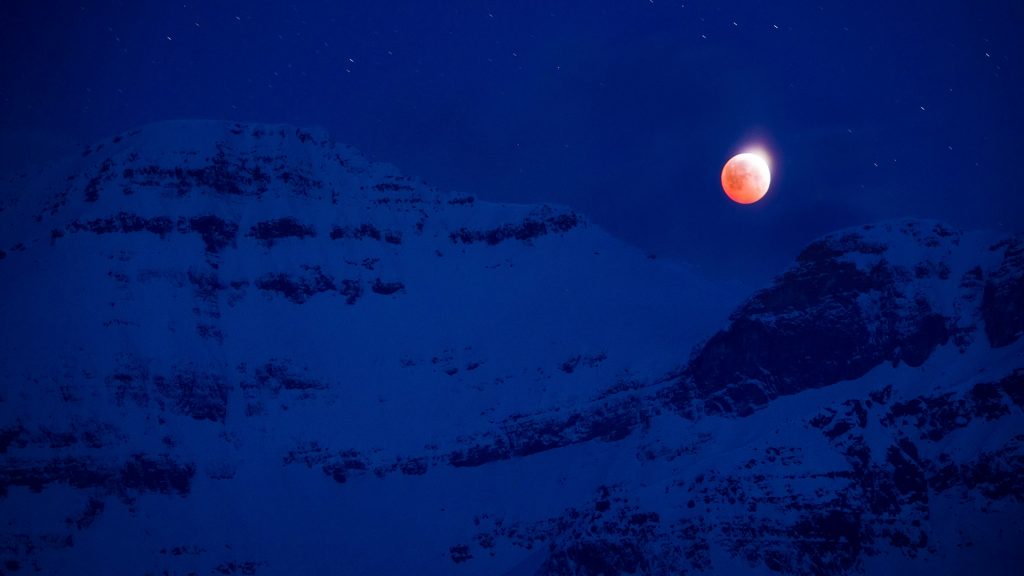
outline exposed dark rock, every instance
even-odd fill
[[[351,450],[349,451],[341,452],[336,458],[332,458],[322,466],[322,471],[333,479],[336,483],[345,483],[353,472],[365,472],[369,469],[369,465],[365,459],[357,451]]]
[[[316,441],[311,441],[300,444],[286,453],[282,459],[283,465],[303,464],[308,468],[321,465],[328,461],[331,457],[331,453],[327,448],[323,447]]]
[[[877,390],[869,393],[869,397],[870,401],[880,404],[886,404],[891,399],[893,390],[892,385],[887,385],[881,390]]]
[[[282,238],[303,238],[316,236],[315,230],[310,226],[298,222],[295,218],[287,217],[260,222],[252,226],[246,236],[254,238],[265,246],[269,247]]]
[[[50,483],[61,482],[76,488],[87,488],[104,487],[110,484],[116,473],[86,458],[64,458],[43,462],[8,461],[0,471],[0,496],[6,496],[9,486],[24,486],[35,492],[40,492]]]
[[[219,564],[214,569],[214,573],[228,576],[236,574],[244,576],[252,576],[258,574],[257,570],[261,563],[250,561],[238,562],[233,561]]]
[[[281,390],[302,391],[318,390],[328,388],[325,383],[312,379],[305,378],[294,374],[294,369],[286,362],[272,360],[256,370],[255,375],[256,383],[260,388],[270,390],[276,393]]]
[[[87,231],[97,234],[120,233],[147,232],[155,234],[163,238],[176,229],[174,223],[170,218],[163,216],[148,218],[122,211],[113,216],[101,219],[96,219],[83,223],[76,220],[67,226],[69,232],[80,232]]]
[[[890,446],[887,451],[886,462],[891,468],[892,480],[895,490],[906,502],[927,504],[928,498],[928,484],[924,473],[917,461],[916,447],[904,438],[899,442],[899,446]]]
[[[171,402],[173,410],[197,420],[206,420],[223,423],[226,418],[230,387],[223,375],[211,373],[197,373],[193,371],[179,371],[169,378],[154,376],[153,383],[156,391]]]
[[[178,546],[174,546],[170,548],[162,548],[159,553],[163,555],[180,556],[199,556],[206,552],[206,549],[202,547],[194,545],[180,545]]]
[[[1007,395],[1016,406],[1024,411],[1024,368],[1014,371],[999,381],[997,386],[1003,393]]]
[[[103,500],[95,497],[90,497],[84,510],[75,518],[69,518],[67,522],[79,530],[83,530],[91,526],[105,509],[105,504]]]
[[[10,446],[14,444],[20,447],[25,447],[28,443],[28,432],[24,427],[19,424],[14,426],[10,426],[0,429],[0,454],[5,454]]]
[[[570,374],[574,372],[578,366],[582,365],[586,367],[596,367],[608,358],[604,353],[597,353],[599,354],[585,356],[583,355],[577,355],[562,363],[559,367],[565,373]]]
[[[89,180],[84,189],[84,198],[86,202],[95,203],[99,197],[99,191],[101,184],[111,179],[112,177],[111,169],[113,165],[113,160],[107,157],[102,163],[97,174]]]
[[[502,437],[498,437],[488,444],[479,444],[471,446],[463,450],[456,451],[450,454],[449,461],[451,465],[457,467],[475,467],[511,458],[511,451],[506,441]]]
[[[917,397],[906,401],[894,403],[880,421],[887,426],[905,426],[916,432],[920,439],[935,442],[940,441],[950,434],[971,424],[975,419],[996,420],[1010,414],[1010,410],[1004,398],[1016,403],[1021,400],[1020,395],[1024,394],[1020,389],[1024,371],[1018,370],[994,383],[979,383],[974,386],[964,395],[949,393]]]
[[[206,251],[210,253],[217,253],[229,245],[234,245],[238,229],[238,223],[224,220],[214,215],[210,214],[201,216],[193,217],[189,220],[190,230],[200,234],[206,246]]]
[[[340,291],[341,295],[346,298],[346,304],[351,305],[355,304],[358,299],[362,296],[363,292],[362,284],[359,280],[343,279]]]
[[[706,536],[709,531],[706,521],[699,519],[685,519],[680,521],[676,533],[673,538],[682,547],[684,558],[688,568],[699,572],[708,570],[712,567],[710,553],[710,544]]]
[[[485,230],[470,230],[465,227],[449,234],[453,243],[471,244],[477,242],[484,242],[489,245],[496,245],[506,240],[513,239],[525,242],[529,242],[541,236],[554,233],[565,233],[579,225],[581,220],[575,213],[566,213],[544,218],[528,217],[517,224],[506,224],[496,228]]]
[[[1002,263],[987,275],[982,303],[982,313],[985,323],[985,331],[991,345],[996,348],[1006,346],[1018,340],[1024,331],[1024,237],[1017,236],[992,246],[993,251],[1003,250],[1003,258]]]
[[[449,463],[456,467],[472,467],[520,456],[525,456],[591,440],[616,441],[626,437],[649,417],[646,406],[636,397],[621,400],[598,402],[581,411],[564,415],[514,416],[501,423],[501,434],[486,434],[463,442],[473,444],[464,449],[452,452],[449,456]]]
[[[449,552],[453,562],[457,564],[465,562],[473,558],[468,546],[464,545],[451,546]]]
[[[0,495],[6,495],[9,486],[24,486],[39,493],[50,483],[63,483],[78,489],[98,488],[108,493],[143,492],[186,495],[190,492],[192,478],[195,472],[195,464],[181,464],[164,455],[156,458],[143,454],[134,454],[118,469],[94,460],[85,458],[56,458],[46,462],[9,462],[0,469]]]
[[[174,493],[184,496],[188,495],[191,489],[191,482],[195,474],[196,468],[192,463],[184,464],[178,463],[165,454],[155,459],[145,454],[136,454],[129,458],[120,471],[119,477],[120,485],[127,490],[143,492],[156,492],[164,494],[170,494]]]
[[[122,173],[123,179],[134,188],[157,188],[174,190],[178,196],[185,196],[195,188],[199,188],[230,196],[260,196],[268,190],[272,179],[270,174],[257,162],[252,162],[248,159],[229,160],[224,148],[219,148],[217,154],[209,160],[207,165],[197,168],[167,167],[152,165],[125,168]]]
[[[797,565],[814,565],[816,574],[828,575],[835,574],[844,574],[857,565],[863,549],[863,528],[860,517],[856,514],[839,510],[829,510],[821,512],[813,512],[796,522],[789,530],[787,535],[793,543],[795,559],[790,561]]]
[[[1010,499],[1017,503],[1024,503],[1024,434],[1013,437],[1004,447],[997,450],[983,453],[972,461],[959,467],[959,484],[967,490],[977,491],[990,500]]]
[[[404,291],[405,287],[403,283],[398,281],[392,282],[383,282],[380,278],[376,278],[371,288],[374,293],[382,295],[390,295],[400,291]]]
[[[411,458],[401,461],[398,467],[401,472],[406,475],[422,475],[426,473],[428,465],[425,458],[420,457],[418,458]]]
[[[258,289],[278,293],[296,304],[302,304],[315,295],[327,292],[334,292],[337,288],[332,278],[323,273],[319,266],[303,266],[303,272],[298,275],[291,275],[280,273],[266,275],[256,280],[255,285]]]
[[[809,425],[822,431],[829,440],[833,440],[845,434],[851,430],[862,429],[867,425],[867,413],[862,403],[858,400],[849,400],[841,404],[842,412],[829,408],[809,420]]]
[[[285,169],[279,169],[276,173],[277,178],[282,182],[289,185],[296,196],[303,197],[311,197],[315,190],[319,190],[323,188],[323,182],[296,171]]]
[[[125,354],[119,360],[118,370],[104,378],[106,385],[113,390],[115,402],[119,407],[129,400],[139,406],[146,406],[149,400],[149,371],[146,364],[133,356]]]
[[[340,227],[336,226],[332,228],[330,235],[330,239],[343,239],[347,238],[356,239],[370,238],[379,241],[382,239],[382,232],[375,226],[368,223],[364,223],[356,227]]]
[[[865,241],[853,233],[813,243],[798,257],[796,266],[777,279],[772,286],[758,293],[732,314],[729,327],[711,337],[691,360],[671,397],[677,409],[686,412],[691,401],[700,398],[708,412],[747,415],[775,398],[858,378],[885,361],[919,367],[936,347],[949,341],[949,320],[932,310],[927,300],[904,292],[905,271],[890,264],[884,257],[885,246]],[[843,258],[852,251],[875,258],[875,264],[863,268]]]
[[[373,186],[374,189],[379,192],[387,192],[410,191],[414,190],[414,187],[409,185],[396,182],[381,182]]]
[[[219,344],[223,343],[223,337],[224,339],[223,331],[215,325],[207,324],[196,324],[196,331],[199,336],[204,339],[213,341]]]
[[[477,517],[474,522],[480,531],[475,535],[475,543],[484,551],[496,549],[498,539],[505,539],[518,548],[533,549],[536,544],[545,544],[547,556],[537,573],[549,576],[620,574],[686,574],[691,567],[709,566],[706,557],[709,543],[696,531],[705,527],[700,523],[665,525],[657,512],[644,510],[631,503],[622,486],[597,486],[593,504],[582,508],[568,508],[558,517],[531,524],[506,523],[500,518]],[[471,557],[474,551],[471,546],[464,545],[463,554]],[[689,555],[684,558],[683,545]]]
[[[401,232],[389,230],[382,231],[372,224],[364,223],[354,227],[341,227],[337,226],[333,227],[330,234],[330,238],[334,240],[339,239],[354,239],[359,240],[367,238],[392,244],[399,245],[403,242]]]
[[[1024,495],[1024,434],[1014,437],[1002,447],[958,463],[945,454],[919,447],[910,438],[920,435],[922,442],[936,442],[973,421],[989,422],[1013,416],[1010,390],[1020,375],[1016,372],[996,382],[978,384],[959,394],[941,394],[891,403],[892,386],[827,407],[809,420],[845,458],[846,466],[823,466],[806,460],[800,450],[782,446],[753,451],[751,459],[731,470],[714,470],[671,485],[682,492],[673,506],[700,516],[684,519],[666,530],[659,528],[658,515],[636,510],[618,514],[624,498],[606,489],[595,495],[590,509],[567,509],[562,515],[533,525],[494,525],[478,543],[503,538],[519,547],[547,541],[551,552],[542,574],[684,573],[711,569],[710,545],[715,542],[734,557],[782,574],[799,576],[848,574],[860,568],[865,559],[897,548],[910,559],[929,552],[933,540],[929,506],[934,494],[956,490],[965,498],[1023,503]],[[953,427],[940,437],[926,432],[932,425],[924,415],[924,430],[918,431],[918,405],[940,413],[953,407],[957,414]],[[894,440],[875,457],[862,431],[878,425]],[[487,462],[520,443],[514,435],[511,442],[481,447],[473,456]],[[869,409],[877,403],[881,416]]]
[[[188,278],[193,287],[196,298],[208,303],[214,303],[218,302],[220,293],[225,289],[225,286],[220,280],[217,274],[191,268],[188,270]]]
[[[323,473],[339,484],[345,484],[353,474],[366,473],[371,468],[368,460],[359,452],[355,450],[349,450],[334,452],[322,446],[316,440],[302,444],[291,450],[284,456],[283,461],[284,465],[303,464],[308,468],[319,467]]]
[[[546,576],[609,576],[623,574],[650,573],[645,557],[642,551],[633,543],[604,539],[596,539],[574,543],[564,548],[560,548],[547,559],[538,574]]]

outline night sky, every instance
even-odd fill
[[[1020,183],[1024,150],[1024,3],[1017,1],[794,2],[701,0],[536,1],[408,0],[273,2],[39,1],[5,0],[0,8],[0,127],[4,170],[41,160],[146,123],[174,118],[206,118],[325,126],[337,139],[442,189],[470,193],[487,200],[560,203],[573,207],[616,235],[653,254],[690,260],[712,275],[760,281],[782,270],[804,243],[839,227],[907,216],[942,219],[958,227],[1024,229],[1024,186]],[[726,159],[750,145],[760,145],[771,155],[774,181],[766,199],[752,206],[733,205],[722,193],[718,175]]]

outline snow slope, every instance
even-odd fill
[[[900,567],[911,572],[954,573],[980,569],[1003,574],[1020,559],[1024,402],[1022,240],[955,231],[934,222],[902,221],[835,233],[808,246],[791,269],[749,299],[676,263],[649,259],[564,207],[490,204],[467,195],[441,193],[335,143],[324,133],[287,126],[185,121],[152,125],[105,141],[38,173],[19,175],[0,190],[0,316],[4,322],[0,370],[1,571],[90,574],[628,574],[711,573],[847,574]]]

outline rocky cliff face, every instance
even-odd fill
[[[4,320],[0,373],[0,511],[9,520],[0,532],[0,571],[21,572],[216,574],[374,573],[575,575],[697,573],[853,574],[887,570],[1008,573],[1021,557],[1024,447],[1024,266],[1021,239],[960,232],[937,223],[907,220],[839,232],[813,243],[769,286],[742,300],[681,266],[648,259],[562,207],[494,205],[464,194],[443,194],[344,148],[319,132],[280,126],[175,121],[120,135],[46,170],[7,182],[0,196],[0,311]]]
[[[684,409],[690,400],[702,400],[708,412],[747,414],[779,397],[859,378],[883,363],[920,367],[937,348],[951,342],[962,351],[974,341],[981,326],[992,347],[1008,346],[1019,338],[1021,293],[1019,239],[993,244],[989,251],[1006,254],[1001,260],[981,253],[971,260],[958,258],[965,251],[977,251],[977,246],[960,249],[962,234],[937,223],[907,221],[879,225],[833,235],[811,244],[797,258],[795,266],[776,279],[773,285],[753,296],[732,314],[730,327],[713,335],[688,364],[676,397],[677,408]]]
[[[617,402],[620,411],[636,418],[618,434],[641,439],[634,455],[649,475],[639,485],[627,483],[600,485],[589,502],[539,524],[513,527],[511,533],[550,543],[540,574],[685,573],[746,573],[758,570],[787,574],[865,574],[892,564],[951,573],[983,565],[1005,571],[1005,558],[1020,556],[1007,548],[1006,534],[1018,536],[1024,485],[1017,480],[1024,457],[1021,413],[1024,385],[1019,329],[1011,328],[1021,300],[1017,287],[1019,264],[1013,264],[1015,239],[995,241],[984,235],[964,234],[937,223],[907,220],[834,233],[808,246],[790,269],[735,309],[727,326],[699,345],[684,368],[653,380],[651,387]],[[674,411],[692,423],[675,427],[665,424],[662,408]],[[499,525],[481,536],[486,543],[507,532]],[[589,423],[602,422],[592,415],[576,414]],[[977,554],[981,548],[994,555],[987,560]],[[969,518],[970,528],[953,518]]]
[[[987,276],[982,306],[986,334],[993,347],[1002,347],[1015,343],[1024,333],[1024,239],[1019,235],[993,245],[990,250],[1002,256],[1000,263]]]

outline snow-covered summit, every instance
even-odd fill
[[[847,574],[902,564],[910,570],[954,573],[992,561],[991,573],[1018,562],[1024,444],[1022,240],[954,231],[938,223],[909,220],[842,231],[813,242],[772,285],[749,296],[712,284],[685,266],[646,257],[563,206],[492,204],[466,194],[443,193],[335,143],[322,131],[210,121],[178,121],[149,126],[97,143],[41,172],[20,175],[0,188],[0,415],[0,512],[10,520],[0,534],[0,561],[7,572],[262,574],[639,574],[716,573]]]

